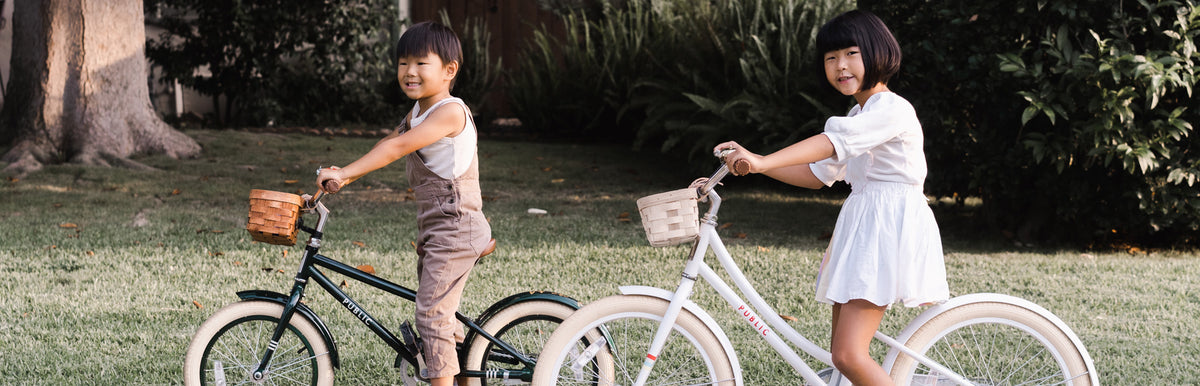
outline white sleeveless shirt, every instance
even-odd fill
[[[470,111],[462,100],[456,97],[449,97],[434,104],[429,110],[421,112],[419,103],[415,103],[411,113],[410,127],[415,127],[421,124],[431,112],[446,104],[451,103],[460,105],[466,115],[465,122],[463,129],[456,137],[444,137],[429,145],[416,151],[428,168],[440,177],[452,180],[466,172],[475,156],[477,144],[477,134]]]

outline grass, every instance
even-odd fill
[[[69,165],[52,166],[17,181],[0,183],[0,371],[6,384],[180,384],[183,353],[194,329],[213,311],[237,300],[233,292],[246,289],[287,290],[301,249],[253,243],[243,230],[249,189],[312,190],[313,171],[320,165],[345,164],[369,148],[374,140],[222,131],[191,131],[206,149],[201,158],[179,161],[158,157],[139,159],[160,171],[145,172]],[[674,288],[686,248],[650,248],[643,238],[634,202],[638,197],[685,186],[691,179],[682,164],[612,146],[485,141],[480,144],[485,209],[501,246],[473,270],[462,309],[473,316],[504,296],[526,290],[553,290],[588,302],[617,292],[617,285],[635,284]],[[1200,384],[1200,321],[1199,259],[1194,251],[1160,251],[1145,255],[1017,248],[977,233],[968,218],[939,213],[946,245],[950,285],[953,293],[1000,292],[1027,298],[1051,310],[1069,323],[1086,344],[1106,384]],[[742,267],[778,312],[800,319],[792,325],[822,346],[828,343],[829,307],[811,300],[818,259],[837,212],[840,195],[781,189],[730,179],[723,191],[722,232]],[[353,265],[370,264],[385,278],[415,287],[413,201],[407,201],[402,166],[376,172],[326,201],[333,212],[323,252]],[[341,384],[398,384],[391,351],[325,295],[311,290],[308,302],[330,326],[341,350],[344,365],[337,375]],[[701,290],[696,299],[723,323],[739,351],[748,384],[795,384],[798,378],[709,290]],[[391,327],[411,318],[412,307],[350,282],[347,290],[377,318]],[[884,330],[894,334],[915,311],[898,309],[890,311]],[[546,209],[548,215],[528,215],[528,208]]]

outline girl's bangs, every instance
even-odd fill
[[[816,43],[818,52],[822,54],[837,50],[860,45],[857,41],[856,37],[849,23],[838,23],[835,21],[828,24],[818,32]]]

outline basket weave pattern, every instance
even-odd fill
[[[299,209],[303,202],[300,196],[288,193],[255,189],[250,192],[250,208],[246,228],[254,240],[275,245],[295,245],[297,230],[296,224],[299,214]]]
[[[644,197],[636,201],[638,206],[647,238],[652,246],[659,247],[674,245],[695,240],[699,230],[699,221],[696,190],[691,188],[685,188]]]

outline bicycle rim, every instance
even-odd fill
[[[925,324],[909,339],[908,346],[978,385],[1088,385],[1090,380],[1083,357],[1067,335],[1039,314],[1016,305],[1000,303],[978,303],[966,305],[950,310]],[[900,385],[947,385],[954,384],[947,377],[906,355],[900,355],[892,371],[893,379]]]
[[[296,316],[286,327],[262,380],[254,380],[253,375],[270,343],[270,338],[279,322],[278,316],[282,311],[282,305],[267,302],[247,301],[233,304],[220,310],[208,319],[197,331],[189,347],[185,360],[185,385],[250,384],[299,385],[330,385],[333,378],[331,362],[323,338],[311,323]]]
[[[557,326],[574,312],[573,308],[555,302],[532,301],[515,304],[502,310],[490,319],[482,328],[488,333],[502,340],[524,354],[536,357]],[[493,384],[521,384],[528,383],[511,378],[522,371],[532,371],[509,353],[497,348],[492,342],[477,336],[470,344],[466,367],[475,370],[487,370],[491,375],[490,379],[470,379],[468,385]],[[506,372],[512,375],[505,379]]]

